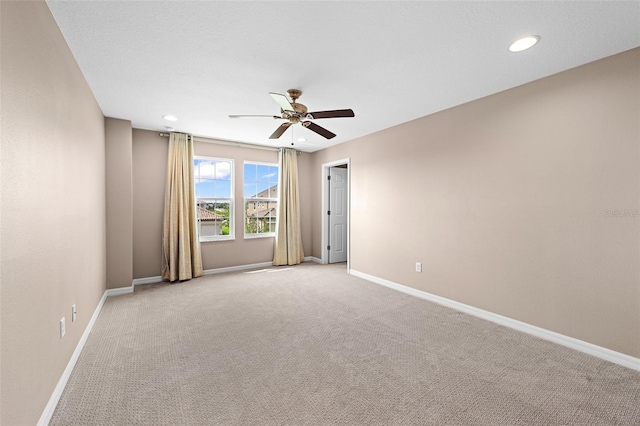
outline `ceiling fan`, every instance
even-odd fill
[[[273,99],[277,102],[281,110],[281,115],[229,115],[230,118],[270,118],[287,121],[279,126],[268,139],[278,139],[291,125],[300,123],[304,127],[328,139],[335,137],[335,134],[309,120],[329,118],[348,117],[355,117],[354,112],[350,109],[309,112],[306,106],[295,101],[302,95],[302,91],[295,89],[291,89],[287,91],[289,98],[284,95],[276,93],[269,93]]]

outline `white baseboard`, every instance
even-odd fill
[[[269,267],[273,266],[273,262],[264,262],[260,263],[242,265],[212,269],[206,270],[202,273],[205,275],[209,275],[243,270],[261,268]],[[318,263],[322,263],[321,259],[312,256],[304,257],[304,261],[310,261]]]
[[[109,289],[105,291],[105,295],[108,297],[116,296],[126,294],[133,293],[134,290],[133,286],[110,289]]]
[[[214,269],[210,269],[203,271],[203,275],[211,275],[229,272],[240,271],[250,269],[269,267],[273,266],[273,262],[264,262],[260,263],[250,264],[218,268]]]
[[[155,277],[150,277],[133,279],[132,284],[132,286],[148,284],[162,282],[163,280],[161,276],[153,276]]]
[[[204,270],[202,275],[211,275],[230,272],[246,270],[250,269],[263,268],[273,266],[272,262],[263,262],[251,264],[241,265],[226,267]],[[155,277],[137,278],[132,281],[132,286],[140,285],[163,282],[162,276],[153,276]],[[322,263],[320,259],[310,256],[304,258],[305,261],[310,261],[318,263]]]
[[[513,319],[478,308],[435,295],[351,269],[349,274],[383,286],[463,312],[537,337],[599,358],[640,372],[640,359],[567,336]]]

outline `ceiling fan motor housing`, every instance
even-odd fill
[[[281,110],[284,119],[288,119],[290,123],[295,124],[299,123],[306,115],[309,109],[303,104],[296,103],[295,101],[303,92],[291,89],[288,92],[292,100],[291,105],[294,109],[294,113],[287,111]],[[298,96],[293,96],[292,93],[293,92]]]
[[[297,113],[301,114],[302,115],[306,114],[308,110],[306,106],[305,105],[293,102],[292,105]]]

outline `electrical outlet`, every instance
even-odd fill
[[[75,322],[77,313],[76,306],[76,304],[73,304],[72,307],[72,322]]]
[[[418,262],[416,262],[416,272],[422,272],[422,263]]]
[[[60,321],[60,338],[63,338],[65,334],[65,317],[63,317]]]

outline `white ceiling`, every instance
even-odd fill
[[[308,152],[321,149],[639,46],[640,42],[640,2],[602,1],[511,2],[361,1],[228,1],[51,1],[47,2],[105,116],[131,120],[134,128],[165,131],[165,125],[198,136],[272,146],[290,145],[293,139],[297,148]],[[352,108],[357,117],[315,120],[339,136],[329,141],[298,125],[288,130],[277,142],[267,139],[281,122],[268,119],[229,119],[228,114],[279,114],[279,107],[267,93],[284,93],[292,87],[304,91],[300,101],[311,111]],[[518,36],[540,34],[542,42],[527,52],[509,53],[508,47]],[[179,118],[174,124],[162,119],[167,113]],[[300,136],[307,139],[305,143],[296,142]]]

